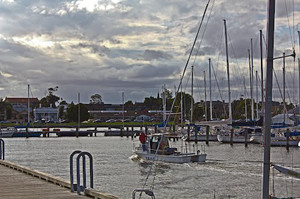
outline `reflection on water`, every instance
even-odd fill
[[[243,144],[230,145],[215,143],[211,142],[209,146],[201,149],[201,143],[195,144],[193,143],[185,144],[182,140],[171,144],[176,147],[191,150],[205,150],[208,155],[206,163],[173,164],[161,163],[153,165],[152,172],[147,182],[146,189],[153,185],[156,198],[176,199],[189,198],[195,199],[200,198],[224,198],[261,198],[263,148],[258,145],[249,145],[246,149]],[[99,136],[97,137],[83,137],[77,138],[73,137],[29,138],[19,138],[5,139],[6,153],[6,159],[10,161],[69,180],[69,156],[75,150],[87,151],[91,153],[94,159],[94,185],[97,190],[105,191],[124,198],[131,198],[132,190],[142,187],[152,164],[141,160],[132,154],[133,144],[138,144],[138,138],[133,139],[124,137],[107,137]],[[300,181],[283,175],[275,171],[274,176],[274,184],[276,196],[284,197],[291,196],[300,196]],[[294,167],[299,173],[300,169],[300,148],[290,148],[289,153],[283,148],[272,148],[271,161],[280,165]]]

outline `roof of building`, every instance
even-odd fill
[[[10,103],[28,103],[28,98],[18,98],[6,97],[4,100],[5,102]],[[38,98],[29,98],[30,102],[39,102]]]

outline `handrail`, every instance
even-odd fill
[[[144,189],[135,189],[132,194],[132,199],[135,199],[135,194],[138,192],[140,192],[141,195],[143,192],[147,195],[151,197],[153,199],[155,199],[155,196],[152,190]]]
[[[71,192],[74,192],[74,184],[73,169],[73,158],[75,154],[78,154],[82,152],[78,150],[74,151],[70,156],[70,178],[71,188]]]
[[[85,160],[85,156],[88,156],[90,161],[90,187],[93,188],[93,160],[92,155],[88,152],[80,152],[76,159],[77,177],[77,194],[80,195],[80,192],[87,188],[86,183],[86,173]],[[79,162],[81,157],[83,158],[83,186],[80,185],[80,166]]]
[[[3,139],[0,139],[0,159],[5,160],[5,143]]]

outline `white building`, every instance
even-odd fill
[[[43,107],[39,108],[35,108],[34,111],[34,117],[35,121],[39,120],[43,120],[42,119],[46,121],[58,121],[59,117],[59,110],[58,108],[46,107]]]

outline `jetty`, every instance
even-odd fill
[[[17,199],[21,198],[24,199],[28,198],[33,199],[37,198],[56,199],[72,199],[79,198],[112,199],[122,199],[107,193],[106,193],[87,188],[80,196],[75,192],[71,192],[71,186],[70,182],[62,178],[45,173],[35,170],[4,160],[0,160],[0,174],[1,198],[13,199]]]

